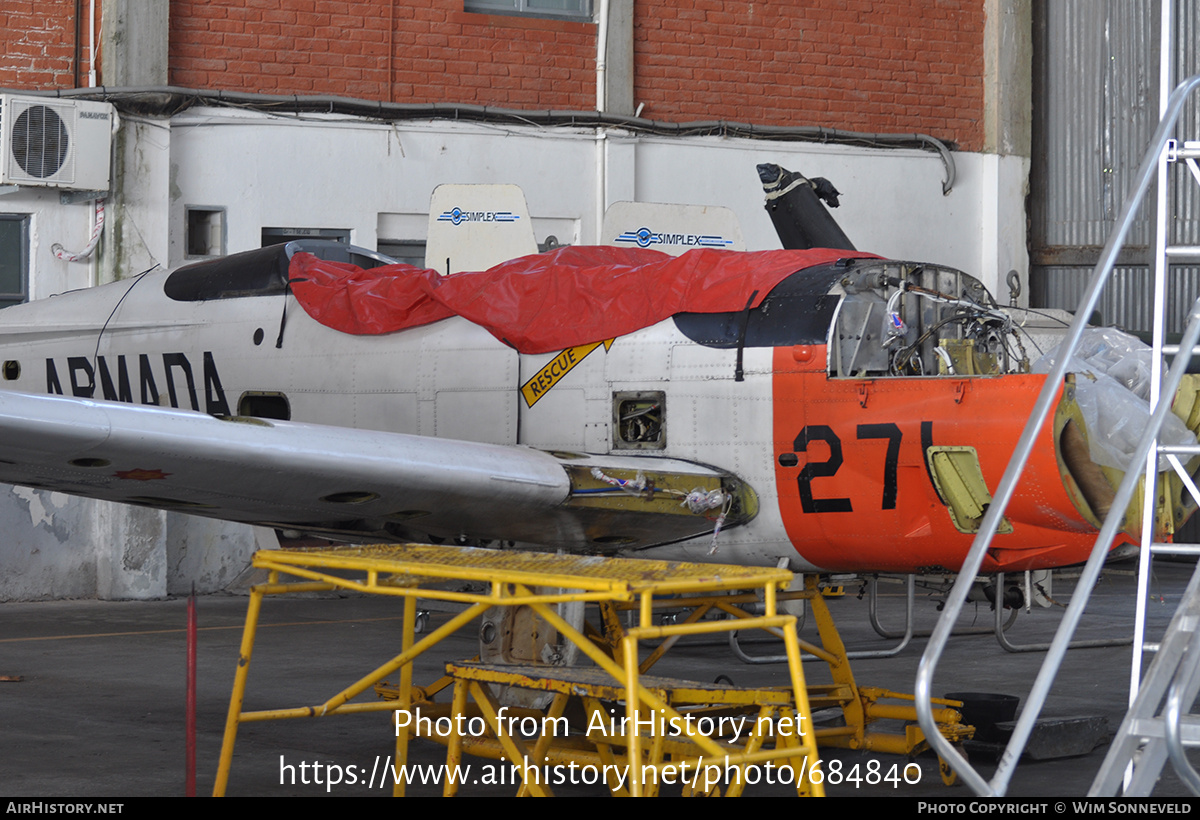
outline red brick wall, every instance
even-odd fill
[[[67,88],[74,87],[75,0],[4,0],[0,5],[0,87],[24,89]],[[88,66],[88,2],[82,8],[80,84],[86,84]]]
[[[642,116],[675,121],[718,119],[777,125],[820,125],[860,131],[921,132],[958,141],[964,148],[977,149],[982,143],[984,10],[982,2],[970,0],[826,0],[815,2],[727,2],[723,0],[635,0],[635,100],[647,103]]]
[[[725,120],[774,125],[812,125],[873,132],[924,132],[977,150],[982,144],[984,0],[634,0],[634,99],[645,104],[644,116],[665,121]],[[170,0],[170,80],[174,85],[269,93],[326,94],[401,102],[461,102],[517,108],[592,110],[595,105],[595,24],[463,13],[461,0]],[[71,87],[74,0],[5,0],[0,7],[0,86],[13,88]]]
[[[251,0],[173,0],[171,7],[171,83],[184,86],[251,90],[266,93],[332,94],[404,102],[462,102],[521,108],[594,109],[594,57],[595,25],[464,13],[462,0],[429,0],[425,3],[327,2],[320,0],[285,0],[276,3]]]

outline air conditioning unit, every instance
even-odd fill
[[[0,184],[105,191],[110,188],[111,139],[115,113],[111,103],[44,97],[29,97],[0,94]]]

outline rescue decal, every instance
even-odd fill
[[[591,353],[602,345],[606,351],[610,349],[616,338],[582,345],[565,349],[557,355],[521,387],[521,393],[528,407],[532,407],[536,402],[578,364]]]
[[[137,400],[134,391],[126,355],[118,355],[114,362],[104,356],[91,357],[81,356],[68,357],[63,370],[73,397],[96,398],[97,387],[103,400],[150,405],[163,405],[159,384],[165,389],[170,407],[179,408],[181,398],[186,401],[185,406],[197,411],[202,410],[192,363],[184,353],[163,353],[161,369],[156,370],[150,355],[140,354],[137,358]],[[201,374],[203,380],[204,404],[203,411],[211,415],[232,415],[212,354],[206,350],[202,357]],[[46,358],[47,394],[64,395],[63,380],[54,359]]]
[[[130,470],[118,471],[113,474],[114,477],[121,479],[141,481],[157,480],[164,479],[172,473],[167,473],[160,469],[151,469],[138,468]]]

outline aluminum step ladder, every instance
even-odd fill
[[[978,573],[1039,434],[1048,417],[1059,385],[1063,383],[1070,359],[1095,308],[1152,180],[1158,175],[1158,259],[1154,299],[1160,315],[1165,303],[1165,272],[1169,256],[1195,254],[1200,248],[1165,248],[1166,170],[1169,162],[1189,156],[1198,146],[1171,139],[1188,98],[1200,85],[1200,74],[1181,83],[1168,97],[1158,125],[1083,298],[1063,342],[1062,353],[1051,370],[966,559],[918,668],[915,690],[919,721],[934,749],[978,796],[1004,796],[1068,648],[1142,474],[1133,465],[1145,464],[1148,475],[1157,477],[1158,434],[1170,409],[1170,401],[1157,401],[1159,395],[1174,397],[1200,335],[1200,300],[1192,307],[1184,336],[1165,383],[1151,396],[1152,417],[1138,445],[1068,607],[992,779],[988,781],[931,728],[934,724],[930,701],[935,670],[949,638],[950,629],[966,601],[971,579]],[[1158,668],[1170,667],[1177,641],[1185,643],[1173,667],[1182,672],[1183,683],[1174,688],[1176,708],[1191,707],[1195,669],[1200,663],[1200,650],[1189,652],[1191,633],[1181,625]],[[1174,447],[1169,456],[1200,453],[1200,446]],[[1154,348],[1159,355],[1164,351],[1162,327],[1156,325]],[[1163,736],[1181,724],[1168,716],[1163,722]],[[1152,385],[1160,385],[1161,354],[1152,374]],[[1165,753],[1182,756],[1182,751],[1164,743]],[[1152,519],[1143,525],[1143,533],[1153,533]],[[1141,647],[1141,632],[1135,635],[1135,646]],[[1145,504],[1151,518],[1156,504]],[[1167,690],[1174,671],[1161,673],[1168,679]],[[1137,625],[1144,627],[1144,609]],[[1132,738],[1140,726],[1128,730]],[[1140,680],[1140,668],[1131,679]],[[1154,484],[1147,483],[1149,498]]]
[[[1200,794],[1200,777],[1187,760],[1185,746],[1200,746],[1200,715],[1184,713],[1185,707],[1190,709],[1200,688],[1200,568],[1199,564],[1130,708],[1110,746],[1104,762],[1089,791],[1089,796],[1115,796],[1124,784],[1124,796],[1149,796],[1168,757],[1179,775],[1194,793]]]
[[[1200,794],[1200,777],[1187,759],[1185,746],[1200,746],[1200,715],[1190,714],[1200,685],[1200,564],[1191,580],[1160,644],[1145,642],[1146,609],[1152,561],[1155,555],[1200,555],[1200,544],[1153,543],[1152,505],[1145,505],[1139,561],[1138,599],[1130,684],[1131,704],[1089,793],[1093,796],[1149,796],[1168,757],[1179,776],[1195,794]],[[1172,353],[1186,364],[1195,352],[1194,347],[1164,345],[1165,305],[1162,292],[1172,259],[1200,256],[1200,247],[1167,245],[1167,185],[1169,165],[1181,163],[1200,186],[1200,141],[1168,144],[1159,159],[1156,219],[1154,363],[1160,367],[1163,352]],[[1199,507],[1200,492],[1179,457],[1200,454],[1200,445],[1165,446],[1159,441],[1147,459],[1144,473],[1147,498],[1155,491],[1159,455],[1164,456]],[[1142,651],[1157,653],[1145,676],[1141,677]],[[1162,398],[1152,389],[1151,404]],[[1152,385],[1158,384],[1152,373]]]

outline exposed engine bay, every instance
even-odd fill
[[[1002,310],[980,281],[958,270],[926,264],[891,261],[856,260],[847,265],[846,273],[834,286],[830,294],[842,296],[831,328],[829,370],[831,377],[861,378],[874,376],[991,375],[1029,371],[1029,359],[1011,315]]]

